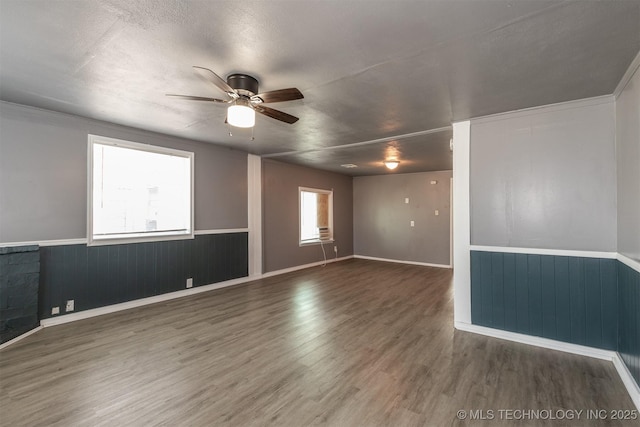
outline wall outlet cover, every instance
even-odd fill
[[[60,313],[60,310],[58,306],[54,307],[52,307],[51,312],[52,315],[56,315]]]
[[[193,278],[187,278],[186,283],[186,288],[192,288],[193,286]]]
[[[75,307],[74,300],[68,300],[66,304],[65,311],[66,312],[70,312],[74,311]]]

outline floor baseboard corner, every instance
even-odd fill
[[[640,387],[637,383],[626,365],[622,359],[621,355],[616,351],[613,359],[613,363],[633,402],[638,410],[640,412]]]
[[[0,345],[0,350],[1,350],[12,345],[29,336],[37,332],[42,329],[44,327],[40,325],[29,331],[1,344]]]
[[[532,336],[486,327],[471,324],[463,322],[454,322],[455,329],[463,331],[491,337],[559,351],[610,361],[614,364],[614,366],[628,393],[636,407],[640,412],[640,388],[631,374],[618,352],[562,342],[545,338]]]

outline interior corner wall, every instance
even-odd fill
[[[640,263],[640,68],[635,73],[616,100],[616,139],[617,161],[617,220],[618,252]]]
[[[87,202],[87,135],[93,134],[195,152],[195,230],[247,228],[247,153],[224,148],[210,144],[162,135],[85,118],[0,101],[0,243],[86,238]]]
[[[265,158],[262,165],[263,193],[263,272],[266,273],[322,261],[323,255],[320,245],[299,246],[299,222],[298,191],[299,187],[333,190],[334,243],[325,245],[326,254],[328,258],[336,257],[332,246],[338,246],[338,257],[353,255],[353,199],[352,178],[348,176],[280,162]]]
[[[618,253],[627,258],[625,263],[618,261],[618,282],[619,290],[618,321],[619,331],[618,352],[640,388],[640,69],[639,67],[616,99],[616,138],[617,160],[617,217]]]
[[[603,97],[544,107],[471,121],[470,168],[471,244],[471,319],[473,324],[615,351],[618,344],[618,287],[616,261],[616,192],[615,101],[613,97]]]
[[[450,254],[450,233],[451,171],[432,172],[355,177],[353,183],[354,211],[354,251],[356,255],[400,261],[415,262],[447,266],[451,265]],[[414,226],[409,225],[414,220]]]
[[[470,171],[471,245],[612,252],[616,251],[616,192],[615,107],[613,96],[533,109],[471,121]]]

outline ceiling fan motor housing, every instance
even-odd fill
[[[229,86],[239,92],[239,94],[247,96],[252,96],[258,93],[258,81],[254,78],[248,75],[240,74],[232,74],[227,77],[227,82]]]

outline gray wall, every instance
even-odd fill
[[[262,164],[263,184],[263,272],[269,272],[324,260],[320,245],[299,246],[298,191],[299,186],[323,189],[333,189],[334,223],[334,244],[324,244],[328,257],[334,257],[333,246],[338,246],[338,257],[353,255],[353,212],[352,177],[264,159]]]
[[[152,133],[70,115],[1,102],[0,107],[0,243],[82,238],[86,238],[87,194],[87,134],[93,134],[195,152],[195,230],[247,228],[247,153],[196,142]]]
[[[475,245],[573,250],[616,251],[616,171],[615,136],[615,107],[612,97],[560,106],[552,106],[525,112],[518,112],[471,121],[470,167],[471,243]]]
[[[640,262],[640,71],[636,70],[635,74],[618,98],[616,104],[616,138],[617,160],[617,199],[618,205],[617,218],[618,252]]]
[[[354,253],[360,255],[395,260],[450,265],[450,187],[451,171],[358,177],[354,178]],[[415,227],[410,226],[410,220],[415,221]],[[429,184],[433,180],[438,182],[434,185]],[[409,203],[405,204],[405,198],[409,198]],[[435,216],[435,210],[439,210],[439,215]]]

